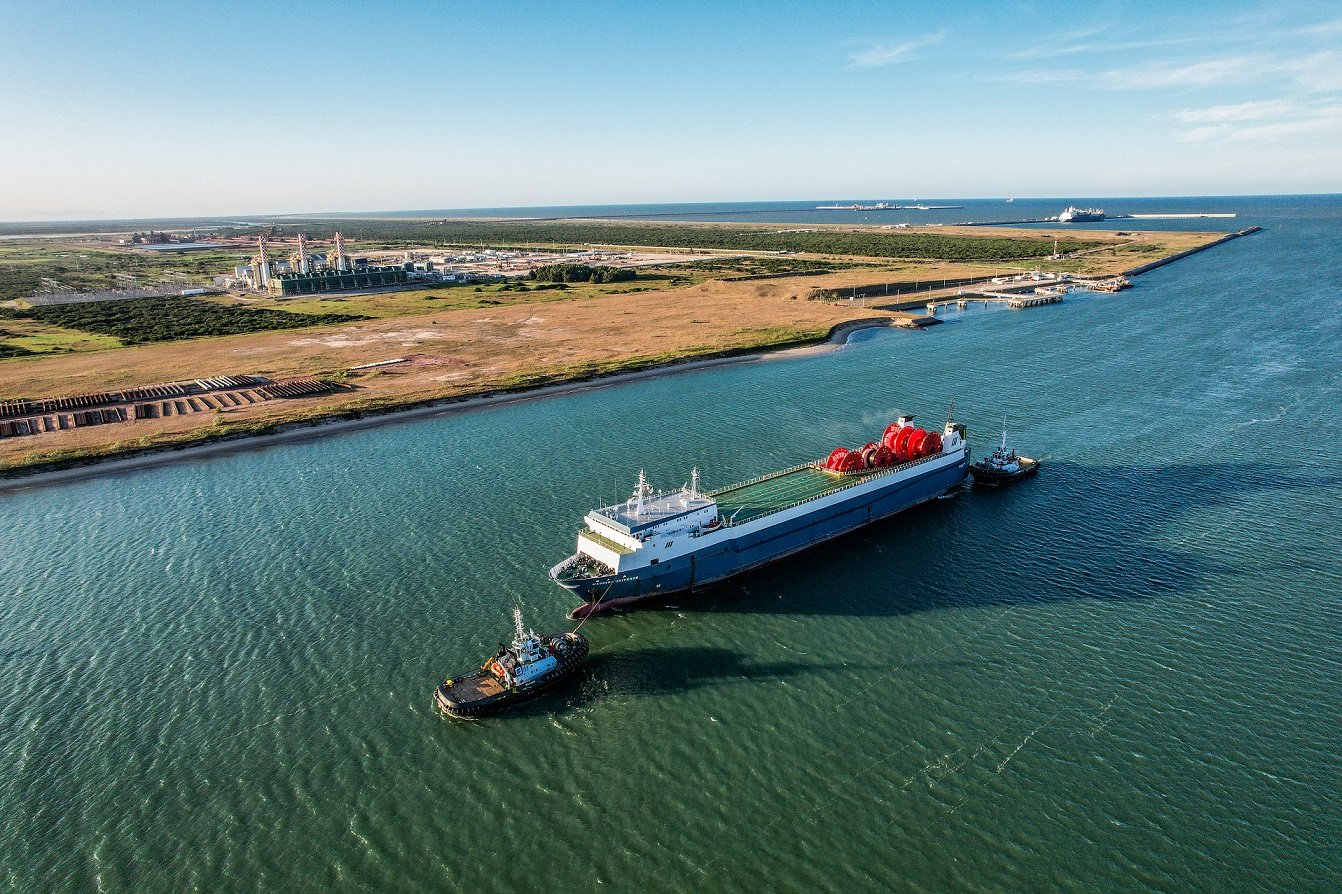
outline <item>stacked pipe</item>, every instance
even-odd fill
[[[848,473],[900,464],[941,453],[942,445],[941,435],[909,424],[892,423],[885,430],[879,442],[870,442],[859,449],[837,448],[828,456],[823,465],[826,470],[842,473]]]

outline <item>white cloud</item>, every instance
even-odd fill
[[[1027,59],[1087,53],[1094,54],[1161,47],[1199,42],[1201,38],[1188,36],[1182,37],[1120,41],[1077,42],[1068,44],[1049,45],[1018,51],[1011,54],[1010,59]]]
[[[1283,63],[1283,68],[1292,73],[1296,84],[1302,89],[1318,93],[1342,91],[1342,55],[1334,51],[1323,51],[1309,56]]]
[[[1275,141],[1303,135],[1342,132],[1342,105],[1300,105],[1286,101],[1268,101],[1173,113],[1182,121],[1205,123],[1180,134],[1179,139],[1185,142],[1218,142]]]
[[[1190,87],[1206,87],[1254,80],[1256,75],[1262,72],[1269,61],[1258,55],[1234,55],[1178,66],[1160,64],[1128,69],[1114,69],[1101,74],[1097,81],[1103,86],[1113,89],[1130,89],[1139,90]]]
[[[917,51],[921,48],[940,41],[945,37],[944,32],[937,32],[897,44],[878,42],[864,49],[851,53],[849,57],[853,67],[881,67],[914,58]]]
[[[1286,100],[1266,100],[1214,106],[1201,109],[1188,109],[1172,112],[1172,118],[1187,123],[1211,123],[1260,120],[1285,117],[1301,112],[1300,104]]]
[[[1342,34],[1342,18],[1329,21],[1298,29],[1297,33],[1308,36],[1329,37],[1335,35]]]

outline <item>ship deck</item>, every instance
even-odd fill
[[[711,494],[718,504],[719,512],[724,519],[738,525],[803,501],[819,497],[853,483],[857,476],[826,472],[810,466],[803,466],[733,486]]]
[[[448,693],[455,699],[464,703],[468,703],[498,695],[506,691],[507,687],[493,674],[481,671],[475,671],[459,677],[453,678],[453,686],[448,689]]]

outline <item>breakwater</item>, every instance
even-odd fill
[[[1136,276],[1167,265],[1182,259],[1239,238],[1256,233],[1261,231],[1261,227],[1255,225],[1226,235],[1216,240],[1175,254],[1164,258],[1134,267],[1124,271],[1125,276]]]

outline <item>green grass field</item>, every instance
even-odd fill
[[[656,274],[620,283],[570,283],[561,288],[529,281],[458,285],[351,295],[337,294],[289,299],[249,298],[243,299],[249,307],[274,309],[304,314],[347,313],[373,318],[389,318],[430,314],[438,311],[495,307],[584,298],[685,285],[698,280]],[[214,301],[235,305],[239,299],[221,296]]]
[[[121,250],[105,250],[50,241],[24,241],[0,245],[0,301],[28,298],[43,288],[42,278],[50,278],[75,291],[93,291],[111,289],[116,285],[115,274],[131,275],[145,283],[160,283],[178,273],[193,284],[207,282],[214,275],[230,271],[234,265],[246,261],[246,254],[238,251],[163,252],[155,254]]]

